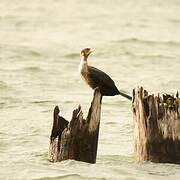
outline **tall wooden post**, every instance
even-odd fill
[[[95,163],[96,161],[97,150],[98,142],[99,127],[100,123],[101,105],[101,95],[99,89],[97,89],[99,88],[95,89],[93,100],[90,107],[88,115],[86,119],[87,120],[83,119],[83,114],[80,106],[76,109],[73,112],[72,118],[70,122],[69,122],[62,117],[58,115],[59,113],[59,108],[55,106],[54,113],[54,120],[53,125],[50,142],[49,153],[49,160],[53,162],[61,161],[69,159],[73,159],[75,160],[82,161],[90,163]]]
[[[177,93],[176,97],[166,94],[161,97],[160,96],[148,95],[148,92],[141,87],[140,89],[139,87],[133,90],[133,109],[134,129],[135,151],[135,156],[137,161],[146,161],[174,163],[180,163],[180,100]]]

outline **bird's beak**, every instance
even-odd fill
[[[91,48],[93,49],[90,49],[89,54],[90,54],[95,51],[95,48]]]

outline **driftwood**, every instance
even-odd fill
[[[80,106],[76,109],[73,112],[72,118],[70,122],[58,115],[59,113],[59,108],[56,106],[54,110],[54,118],[52,131],[50,140],[49,155],[49,159],[51,162],[64,161],[62,160],[72,159],[80,161],[82,161],[90,163],[95,163],[96,161],[97,150],[100,119],[101,109],[101,95],[99,89],[97,89],[99,88],[95,89],[93,100],[86,119],[87,120],[83,119],[83,114]]]
[[[133,117],[134,121],[135,155],[137,161],[145,161],[173,163],[180,163],[180,100],[177,93],[176,97],[171,96],[166,94],[161,97],[160,96],[148,95],[147,91],[142,88],[137,88],[133,90]]]

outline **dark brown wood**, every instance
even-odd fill
[[[66,120],[61,116],[59,116],[59,113],[60,111],[58,106],[56,106],[54,110],[53,119],[53,126],[51,134],[51,140],[55,139],[57,137],[61,137],[61,135],[63,131],[68,125],[69,122]]]
[[[90,163],[95,163],[96,161],[97,150],[100,119],[101,109],[101,95],[99,89],[95,89],[93,100],[90,107],[87,118],[83,120],[83,113],[80,106],[76,109],[73,112],[72,118],[70,122],[69,122],[62,117],[58,115],[59,113],[59,108],[56,106],[54,110],[54,118],[52,131],[50,140],[49,155],[49,159],[51,162],[64,161],[62,160],[72,159],[80,161],[82,161]]]
[[[165,163],[180,163],[180,100],[177,93],[176,97],[166,94],[161,97],[160,95],[156,96],[152,95],[148,95],[148,92],[141,87],[133,90],[133,109],[134,129],[135,151],[135,156],[137,161],[148,161]]]
[[[50,139],[49,156],[49,160],[52,162],[57,162],[59,158],[60,145],[61,135],[64,129],[68,127],[69,122],[66,120],[61,116],[59,116],[59,113],[60,111],[58,106],[57,105],[54,109],[53,118],[53,125],[51,134]]]

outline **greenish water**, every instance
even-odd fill
[[[70,120],[72,111],[80,103],[86,115],[92,96],[92,91],[80,78],[78,73],[79,55],[80,50],[85,47],[93,47],[97,49],[89,59],[89,64],[97,67],[108,73],[116,82],[118,88],[130,94],[133,88],[140,85],[152,93],[162,92],[175,93],[180,87],[180,2],[176,0],[159,0],[155,1],[141,0],[115,0],[111,1],[105,0],[94,0],[90,1],[70,0],[63,1],[59,0],[12,0],[0,0],[0,179],[83,179],[152,180],[157,179],[162,180],[167,179],[180,180],[180,166],[171,164],[135,163],[133,156],[133,126],[131,104],[125,99],[120,96],[103,98],[101,125],[97,163],[93,165],[74,161],[68,161],[51,164],[47,159],[49,140],[52,124],[52,111],[55,105],[59,105],[63,116]]]

